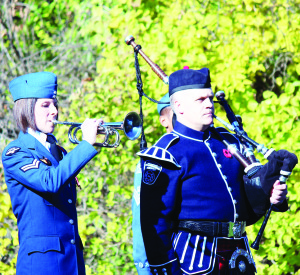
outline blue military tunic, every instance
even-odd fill
[[[11,199],[13,211],[17,219],[20,246],[17,263],[17,274],[48,275],[85,274],[85,269],[83,257],[83,246],[78,231],[76,204],[76,189],[75,178],[83,166],[98,153],[93,146],[84,140],[79,144],[58,163],[48,150],[35,138],[31,134],[21,132],[17,140],[10,143],[3,152],[2,158],[7,186]]]
[[[243,183],[243,168],[237,160],[227,151],[222,142],[213,137],[209,131],[201,132],[190,129],[177,121],[173,132],[165,135],[152,147],[140,153],[143,177],[141,187],[141,226],[148,260],[154,274],[209,274],[214,267],[218,237],[207,237],[177,229],[178,222],[186,220],[230,222],[243,221],[250,221],[252,213],[247,206]],[[222,128],[217,130],[222,133],[226,140],[240,148],[240,144],[237,138]],[[244,236],[239,238],[245,242],[245,246],[249,252],[248,239]]]

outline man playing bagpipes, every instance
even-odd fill
[[[211,87],[210,73],[206,67],[200,70],[187,69],[176,71],[169,76],[169,91],[171,106],[177,117],[177,121],[172,132],[164,135],[151,147],[138,153],[141,158],[142,175],[140,208],[141,214],[141,226],[147,256],[152,274],[254,274],[256,270],[249,246],[245,230],[246,225],[251,225],[264,215],[271,203],[274,205],[273,210],[283,212],[288,209],[286,199],[287,185],[279,182],[280,171],[291,171],[297,162],[296,156],[286,151],[281,150],[270,155],[270,160],[265,166],[255,165],[245,173],[244,167],[235,156],[236,151],[243,151],[243,147],[237,135],[232,134],[223,128],[212,128],[214,112],[213,93]],[[230,144],[231,151],[225,144]],[[291,160],[287,165],[286,159]]]

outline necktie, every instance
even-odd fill
[[[50,149],[51,153],[58,162],[61,160],[61,156],[58,146],[56,145],[56,141],[54,137],[55,136],[49,135],[47,135],[47,139],[46,141],[50,143]]]

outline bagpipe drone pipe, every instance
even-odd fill
[[[230,124],[215,116],[213,116],[231,131],[235,132],[243,146],[243,153],[238,150],[235,145],[229,144],[223,136],[212,126],[208,129],[220,139],[230,152],[241,164],[245,168],[244,183],[247,198],[254,213],[259,218],[266,213],[265,218],[254,242],[251,246],[254,249],[259,249],[259,243],[268,220],[274,205],[270,203],[270,193],[276,180],[280,180],[280,183],[285,183],[290,175],[298,160],[296,155],[286,150],[279,150],[269,149],[251,139],[244,130],[241,118],[235,115],[225,98],[225,94],[222,90],[216,93],[217,102],[224,108]],[[143,93],[141,87],[141,81],[137,58],[139,53],[157,75],[165,84],[169,84],[169,79],[167,75],[158,65],[151,61],[149,57],[141,50],[141,46],[135,43],[134,37],[130,35],[125,40],[126,44],[130,45],[134,48],[135,56],[135,63],[138,83],[137,85],[140,95],[140,106],[141,104],[141,96],[144,95],[155,103],[161,103],[150,98]],[[263,166],[255,157],[253,152],[255,149],[265,157],[269,161]]]

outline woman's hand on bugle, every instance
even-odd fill
[[[270,202],[275,205],[280,204],[286,199],[287,191],[287,185],[285,184],[281,184],[279,180],[277,180],[274,184],[272,189],[270,193],[271,193]]]
[[[96,141],[97,134],[98,128],[100,124],[103,124],[103,119],[87,119],[82,123],[81,127],[82,133],[82,139],[87,141],[88,142],[92,145],[94,145]]]

